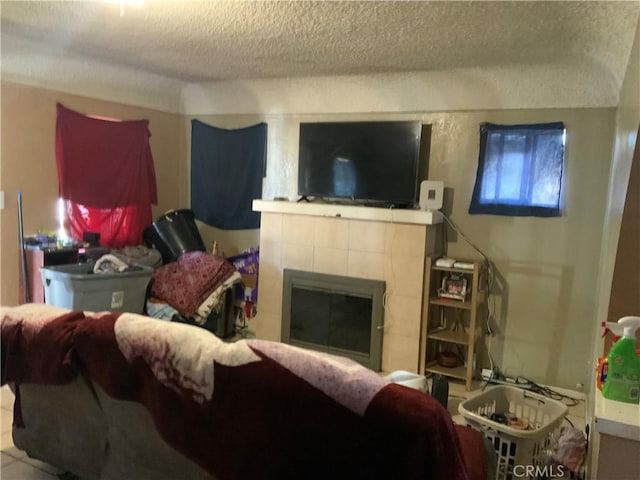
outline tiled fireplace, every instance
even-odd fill
[[[395,210],[350,206],[307,204],[287,202],[255,200],[253,209],[261,212],[258,314],[251,324],[258,338],[281,341],[284,268],[358,278],[384,281],[386,285],[382,350],[382,370],[386,372],[397,370],[418,371],[421,323],[424,291],[424,271],[425,257],[434,254],[438,225],[441,220],[437,213],[412,210]]]

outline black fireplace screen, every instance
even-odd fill
[[[379,281],[285,269],[284,274],[282,338],[284,342],[316,350],[342,355],[353,359],[379,372],[381,365],[382,333],[384,313],[383,298],[385,286],[384,281]]]

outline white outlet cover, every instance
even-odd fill
[[[3,210],[4,208],[4,191],[0,191],[0,210]]]

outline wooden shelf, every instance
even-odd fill
[[[430,304],[437,305],[454,308],[466,309],[471,310],[472,306],[471,302],[463,302],[458,300],[438,297],[430,298]]]
[[[447,376],[464,380],[468,379],[467,378],[467,370],[466,366],[461,366],[449,368],[438,365],[436,362],[432,362],[426,365],[426,371],[433,373]]]
[[[436,330],[428,333],[426,338],[452,343],[464,345],[468,345],[470,340],[467,332],[456,331],[446,330]]]
[[[465,274],[473,274],[474,270],[475,269],[467,269],[451,267],[446,267],[433,265],[431,270],[442,271],[451,272]]]
[[[435,265],[435,258],[427,257],[425,264],[425,285],[424,298],[429,298],[423,313],[421,329],[421,348],[420,367],[421,373],[430,372],[465,380],[467,391],[472,387],[472,379],[478,374],[475,370],[476,360],[476,340],[481,336],[482,315],[486,310],[486,267],[483,261],[460,260],[473,265],[473,269],[452,268]],[[466,278],[467,292],[466,301],[439,297],[438,290],[443,284],[444,276],[450,273]],[[457,345],[465,359],[465,365],[452,368],[442,367],[435,360],[439,351],[449,348],[452,344]]]

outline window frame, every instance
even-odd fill
[[[484,214],[510,216],[561,217],[562,204],[563,182],[565,165],[566,142],[566,128],[563,122],[553,122],[549,123],[508,125],[501,125],[483,122],[480,126],[480,145],[475,183],[469,209],[469,214]],[[560,130],[563,137],[557,202],[555,206],[544,206],[516,203],[509,203],[498,200],[493,202],[482,202],[480,198],[482,191],[485,172],[485,167],[487,152],[487,143],[490,134],[494,132],[507,132],[519,130]],[[527,173],[523,177],[522,182],[526,181],[531,182],[531,168],[530,164]],[[523,151],[525,155],[531,157],[532,148],[528,147]],[[529,146],[536,136],[528,136],[525,141]]]

